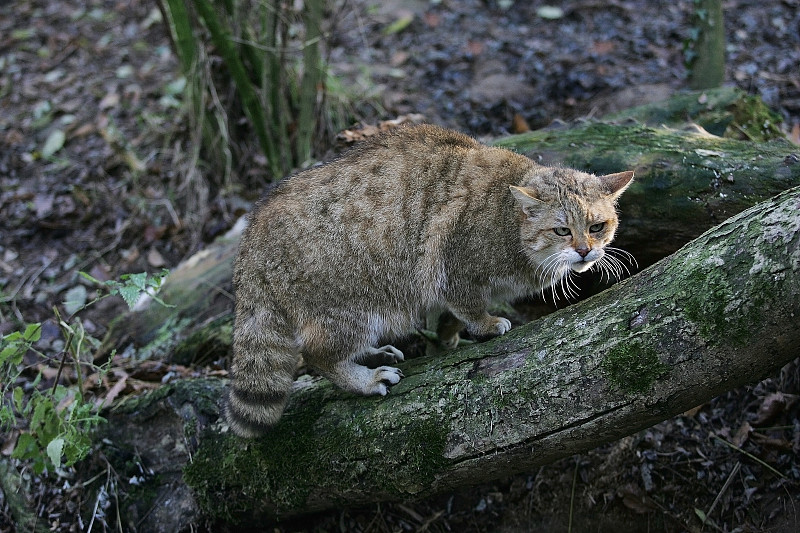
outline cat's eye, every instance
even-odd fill
[[[597,223],[590,226],[589,228],[590,232],[594,233],[599,232],[603,230],[605,226],[605,222],[600,222],[602,223]]]
[[[566,236],[571,234],[571,230],[569,228],[565,227],[558,227],[553,229],[553,230],[557,235],[562,236]]]

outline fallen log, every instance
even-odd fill
[[[247,441],[232,435],[218,418],[218,400],[225,381],[211,379],[180,382],[118,405],[110,415],[103,447],[123,479],[133,462],[138,477],[135,489],[153,496],[124,503],[125,521],[144,531],[165,531],[197,521],[196,510],[211,522],[249,526],[333,507],[418,498],[528,470],[615,440],[677,414],[743,384],[758,381],[799,355],[800,329],[800,188],[794,188],[727,220],[648,269],[591,298],[523,326],[489,342],[469,346],[435,357],[421,357],[400,365],[406,377],[384,398],[359,398],[309,378],[298,381],[283,419],[265,438]],[[184,505],[175,507],[180,494]]]

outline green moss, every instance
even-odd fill
[[[405,492],[405,488],[412,484],[428,486],[435,476],[448,462],[444,454],[447,441],[447,427],[437,419],[430,418],[425,420],[419,420],[414,423],[403,428],[403,436],[401,440],[404,444],[401,454],[401,463],[408,465],[407,478],[401,479],[399,485],[394,488],[398,492]]]
[[[225,356],[229,353],[232,345],[233,321],[233,315],[231,314],[219,318],[209,323],[191,334],[177,345],[171,353],[170,361],[177,364],[186,365],[203,365]]]
[[[209,432],[202,437],[200,447],[184,470],[184,480],[194,491],[200,508],[211,518],[233,522],[255,513],[273,517],[306,507],[312,491],[321,486],[328,487],[332,493],[346,493],[378,486],[400,498],[428,486],[445,461],[446,427],[439,419],[428,419],[397,427],[392,423],[392,407],[386,399],[355,398],[352,403],[340,404],[334,414],[324,410],[331,394],[340,395],[329,386],[323,385],[313,390],[297,394],[283,418],[269,433],[257,439],[245,440],[232,435]]]
[[[657,379],[668,371],[669,367],[660,361],[657,353],[652,347],[646,346],[636,340],[628,344],[619,344],[610,350],[602,362],[602,367],[608,375],[609,380],[614,386],[627,393],[638,393],[647,391]]]
[[[306,471],[310,477],[315,475],[314,468],[325,461],[310,436],[314,435],[313,427],[323,410],[319,395],[311,395],[305,405],[293,409],[292,416],[285,416],[277,426],[262,438],[251,440],[241,439],[230,433],[224,434],[209,432],[204,436],[192,462],[184,468],[185,482],[194,489],[199,506],[211,517],[235,522],[239,512],[258,510],[269,501],[274,507],[262,509],[266,514],[278,514],[281,509],[292,509],[301,507],[307,498],[309,489],[315,485],[313,478],[303,477],[308,481],[301,484],[292,483],[292,477]],[[222,498],[226,495],[238,494],[239,498],[233,500]]]
[[[785,137],[779,125],[782,121],[782,116],[768,108],[760,98],[750,95],[744,95],[733,103],[727,110],[732,115],[733,119],[725,132],[725,137],[744,138],[751,141],[761,142]]]
[[[140,359],[159,359],[165,354],[170,353],[172,349],[186,328],[191,325],[191,320],[187,318],[180,318],[174,314],[165,318],[161,326],[154,330],[151,335],[144,339],[147,343],[136,351],[136,357]]]
[[[735,301],[737,295],[722,277],[730,275],[718,273],[713,269],[693,268],[687,277],[686,286],[694,289],[683,295],[681,302],[686,318],[695,325],[700,336],[707,342],[714,342],[724,335],[725,341],[740,345],[745,344],[750,333],[752,320],[751,312],[759,312],[760,306],[759,302],[751,301],[734,309],[728,309],[731,302]],[[751,292],[758,300],[762,300],[760,292]],[[768,291],[770,287],[763,287]],[[733,268],[731,264],[728,268]]]
[[[729,297],[727,287],[723,286],[715,276],[705,277],[698,269],[689,276],[688,287],[702,287],[703,291],[693,291],[687,295],[687,299],[682,303],[686,317],[695,324],[700,335],[707,340],[714,338],[717,332],[725,329],[725,320],[724,303]]]

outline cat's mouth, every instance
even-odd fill
[[[571,263],[570,268],[574,271],[579,273],[584,272],[590,269],[594,265],[595,261],[593,260],[589,261],[584,260],[578,261]]]

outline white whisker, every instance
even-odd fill
[[[632,274],[629,265],[638,268],[638,264],[633,256],[625,250],[611,247],[606,247],[606,253],[597,261],[596,265],[601,274],[601,282],[604,278],[610,283],[615,280],[620,280]]]
[[[636,269],[640,269],[638,263],[633,255],[627,251],[622,249],[610,246],[606,246],[606,252],[613,256],[620,256],[615,258],[619,260],[623,259],[629,264]]]

